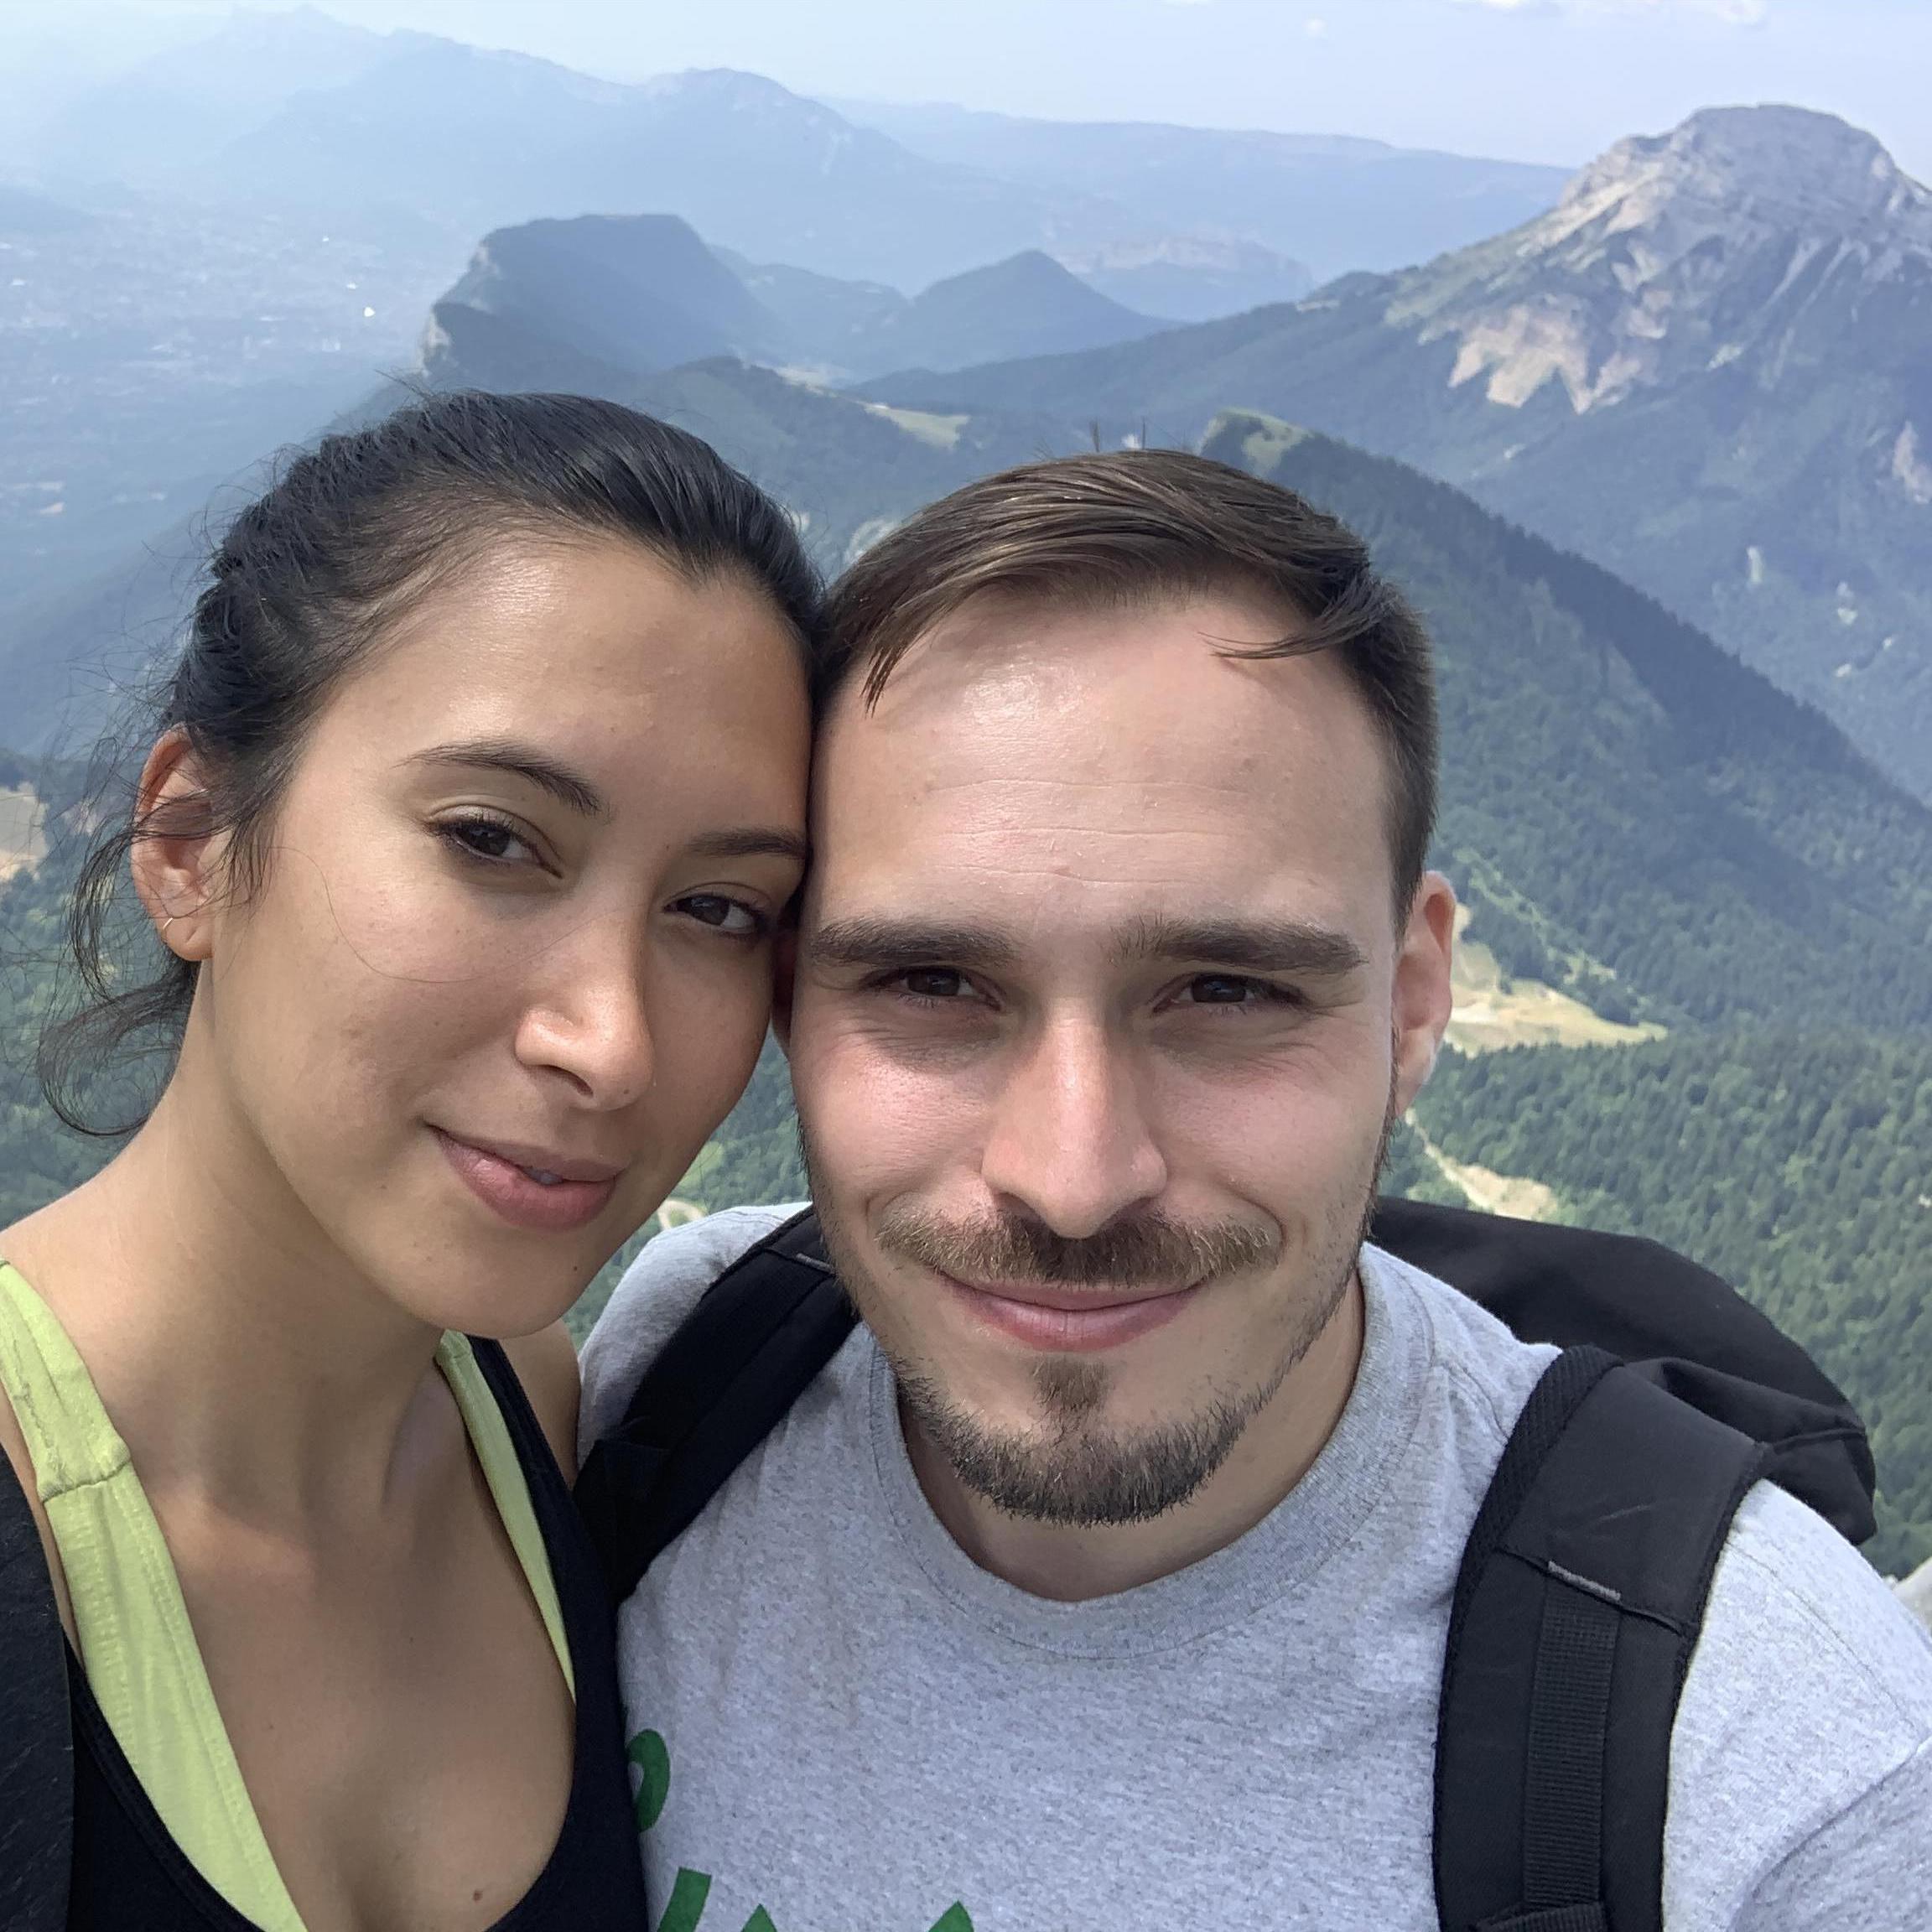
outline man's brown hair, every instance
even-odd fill
[[[1375,571],[1364,543],[1341,522],[1281,486],[1186,451],[1151,449],[1046,460],[979,480],[922,510],[862,555],[832,589],[820,697],[828,703],[862,667],[867,704],[875,701],[904,654],[935,626],[979,595],[999,594],[1059,605],[1139,605],[1166,599],[1245,591],[1277,605],[1290,624],[1281,639],[1258,647],[1222,647],[1223,656],[1260,659],[1333,650],[1371,713],[1389,754],[1389,836],[1399,910],[1405,913],[1425,865],[1436,817],[1438,729],[1431,648],[1424,627],[1401,594]]]

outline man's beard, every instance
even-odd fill
[[[998,1431],[957,1401],[929,1370],[896,1344],[888,1296],[880,1292],[831,1213],[808,1139],[803,1150],[828,1251],[846,1288],[888,1358],[907,1413],[966,1487],[1011,1516],[1067,1526],[1095,1527],[1149,1521],[1189,1501],[1222,1466],[1239,1439],[1333,1319],[1352,1283],[1394,1121],[1392,1107],[1353,1211],[1332,1223],[1348,1231],[1310,1251],[1301,1276],[1310,1288],[1269,1372],[1249,1389],[1213,1390],[1191,1415],[1136,1429],[1108,1429],[1099,1421],[1114,1378],[1105,1363],[1082,1355],[1043,1353],[1030,1371],[1041,1421],[1027,1431]],[[971,1223],[951,1222],[910,1208],[888,1208],[874,1233],[883,1252],[963,1281],[1026,1280],[1053,1285],[1182,1288],[1279,1263],[1280,1232],[1241,1222],[1183,1224],[1153,1210],[1116,1219],[1089,1238],[1062,1238],[1032,1217],[1010,1214]]]

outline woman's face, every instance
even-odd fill
[[[331,1249],[393,1301],[434,1325],[511,1336],[555,1320],[607,1257],[657,1206],[743,1088],[768,1023],[774,926],[801,876],[810,728],[796,644],[763,595],[732,577],[693,585],[636,544],[501,541],[424,604],[339,686],[311,728],[269,829],[260,886],[212,915],[181,1070],[198,1135],[232,1134],[231,1171],[260,1176],[241,1210],[289,1221],[261,1231],[296,1256]]]

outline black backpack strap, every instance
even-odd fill
[[[1509,1439],[1467,1542],[1452,1605],[1437,1737],[1435,1838],[1436,1893],[1442,1932],[1661,1932],[1663,1843],[1672,1726],[1716,1565],[1737,1506],[1764,1463],[1762,1446],[1684,1404],[1599,1350],[1579,1347],[1561,1355],[1540,1381]]]
[[[1767,1477],[1805,1502],[1855,1543],[1874,1534],[1874,1464],[1866,1432],[1852,1405],[1807,1355],[1718,1275],[1649,1239],[1554,1223],[1532,1223],[1395,1197],[1378,1202],[1369,1237],[1378,1245],[1449,1283],[1501,1318],[1520,1339],[1566,1347],[1588,1344],[1636,1363],[1677,1397],[1768,1446]]]
[[[38,1528],[8,1459],[0,1454],[0,1925],[25,1932],[57,1932],[66,1924],[72,1852],[73,1751],[65,1643]]]
[[[618,1428],[597,1443],[584,1464],[575,1493],[604,1565],[614,1602],[628,1598],[652,1560],[694,1520],[738,1467],[783,1417],[850,1335],[857,1318],[822,1249],[815,1214],[807,1209],[745,1251],[711,1286],[647,1370]]]

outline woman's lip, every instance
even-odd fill
[[[459,1145],[524,1169],[541,1171],[566,1182],[602,1182],[615,1180],[624,1171],[621,1164],[565,1156],[532,1144],[514,1143],[465,1138],[439,1128],[435,1130]]]
[[[537,1181],[511,1150],[480,1145],[457,1138],[439,1129],[433,1131],[449,1163],[476,1197],[511,1225],[538,1232],[568,1233],[586,1226],[607,1208],[615,1188],[617,1171],[605,1171],[600,1178],[561,1178],[549,1184]],[[581,1173],[599,1171],[589,1163],[562,1163],[562,1167]],[[539,1167],[541,1172],[558,1172],[558,1167]],[[543,1156],[527,1165],[537,1166]]]
[[[1185,1311],[1198,1291],[1199,1283],[1176,1290],[1120,1291],[1065,1290],[1041,1283],[1004,1283],[979,1285],[943,1275],[940,1278],[979,1322],[1029,1346],[1058,1352],[1090,1352],[1115,1347],[1165,1326]]]

